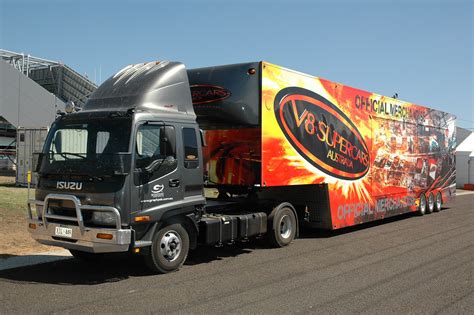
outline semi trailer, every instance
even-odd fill
[[[130,65],[108,79],[92,94],[81,111],[60,117],[52,124],[42,151],[36,155],[38,180],[34,198],[28,201],[28,229],[34,239],[43,244],[67,248],[78,259],[94,260],[106,253],[125,252],[142,254],[148,266],[156,272],[164,273],[176,270],[185,262],[189,250],[201,244],[218,245],[264,236],[277,248],[291,243],[303,227],[338,229],[410,212],[427,213],[440,211],[444,203],[455,197],[455,117],[447,113],[358,89],[263,62],[255,62],[187,70],[182,63],[165,61]]]

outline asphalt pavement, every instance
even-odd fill
[[[180,271],[164,275],[152,275],[144,266],[140,258],[121,255],[110,256],[99,265],[88,265],[69,259],[0,271],[0,313],[81,313],[85,312],[104,313],[121,312],[188,313],[360,313],[417,313],[474,314],[473,276],[474,194],[463,194],[440,212],[420,217],[411,214],[333,232],[308,231],[286,248],[270,249],[263,240],[218,248],[201,248],[191,253],[186,264]]]

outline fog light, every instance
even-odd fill
[[[109,240],[113,239],[113,235],[112,234],[104,233],[98,233],[96,237],[99,239],[104,239]]]

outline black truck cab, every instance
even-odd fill
[[[128,252],[143,253],[149,266],[157,272],[168,272],[178,269],[185,261],[189,248],[196,247],[197,243],[216,244],[263,234],[267,231],[267,213],[271,218],[276,214],[279,221],[273,240],[277,246],[286,246],[295,236],[297,227],[296,212],[291,206],[282,203],[271,212],[273,205],[259,212],[251,201],[221,200],[206,202],[204,187],[203,134],[200,130],[194,108],[188,74],[183,64],[176,62],[153,62],[127,66],[102,84],[91,96],[81,111],[60,117],[53,123],[37,163],[38,183],[34,199],[29,201],[29,230],[33,238],[44,244],[68,248],[74,256],[83,259],[95,259],[106,252]],[[234,95],[240,103],[229,110],[229,114],[223,119],[227,124],[252,123],[258,110],[258,91],[251,91],[242,85],[243,95],[256,99],[249,102],[238,94]],[[203,85],[196,85],[194,91],[200,102],[205,103],[208,98],[229,97],[226,91],[203,89]],[[248,65],[243,65],[243,77],[257,87],[258,81],[247,74]],[[196,78],[203,74],[198,70],[189,74]],[[213,109],[201,107],[212,118]],[[213,124],[202,120],[201,124],[213,129]],[[227,197],[227,192],[221,192],[219,197]],[[222,214],[224,207],[232,213]]]
[[[204,206],[202,144],[200,132],[192,106],[190,89],[185,68],[182,64],[173,62],[153,62],[126,67],[101,85],[90,98],[82,111],[61,117],[52,125],[42,153],[38,157],[37,169],[39,177],[35,200],[30,200],[30,231],[35,239],[44,244],[60,246],[71,249],[72,253],[82,257],[96,253],[127,251],[132,247],[149,246],[157,228],[170,218],[185,225],[197,234],[195,212]]]

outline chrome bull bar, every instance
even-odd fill
[[[126,228],[122,228],[120,212],[114,207],[109,206],[87,205],[82,205],[80,201],[76,196],[63,194],[48,194],[43,201],[35,200],[28,200],[28,209],[29,223],[36,223],[37,227],[33,229],[28,228],[34,239],[43,244],[81,250],[91,252],[122,252],[128,250],[128,246],[131,242],[132,229]],[[85,225],[82,213],[83,210],[90,211],[111,212],[115,218],[115,227],[103,228]],[[50,202],[54,200],[62,200],[73,202],[76,216],[67,216],[50,213],[49,208]],[[62,239],[57,239],[54,233],[55,227],[66,225],[71,228],[73,232],[70,241]],[[108,233],[113,235],[112,239],[97,239],[97,233]],[[49,222],[48,220],[54,220],[70,222],[75,224],[70,226],[66,223]],[[36,217],[34,217],[32,209],[33,203],[36,208]]]
[[[66,221],[77,222],[78,226],[83,234],[85,228],[82,214],[81,210],[92,211],[111,212],[115,215],[116,228],[117,230],[121,229],[121,219],[120,212],[114,207],[106,206],[86,205],[82,205],[80,201],[77,197],[72,195],[54,194],[48,194],[45,198],[43,202],[36,200],[28,200],[28,210],[29,218],[33,219],[31,208],[31,204],[33,203],[37,206],[42,206],[41,217],[44,225],[47,227],[48,223],[47,219],[51,219],[62,220]],[[57,215],[48,213],[49,204],[50,200],[64,200],[73,202],[75,208],[76,214],[76,218],[73,217]]]

